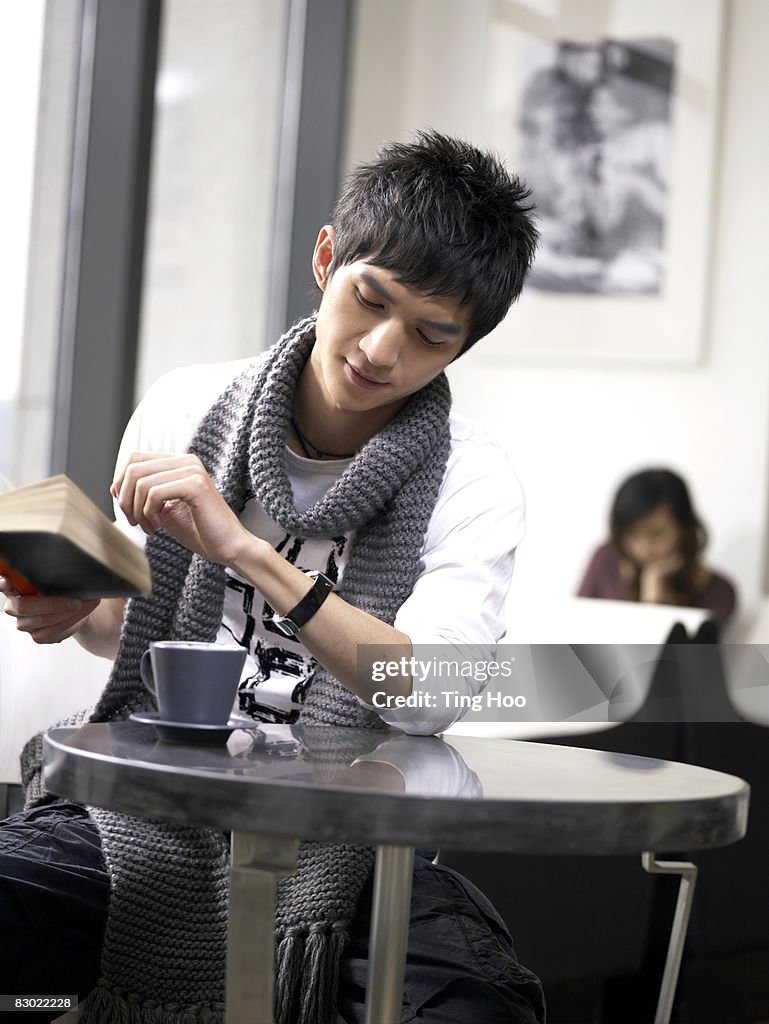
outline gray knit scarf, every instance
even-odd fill
[[[355,539],[339,593],[350,603],[390,624],[414,585],[425,534],[448,458],[450,393],[443,373],[410,399],[398,415],[360,450],[343,475],[313,507],[297,513],[285,464],[285,442],[297,382],[316,338],[313,317],[297,323],[270,351],[235,379],[207,413],[189,447],[203,462],[229,505],[239,513],[252,492],[270,517],[284,529],[302,537],[329,537],[355,530]],[[83,1024],[120,1020],[122,1024],[215,1024],[223,1019],[229,856],[226,838],[216,830],[148,822],[96,808],[88,808],[99,829],[112,886],[99,983],[81,1011]],[[359,897],[373,864],[372,850],[346,845],[302,843],[297,873],[279,882],[276,917],[275,1019],[280,1024],[331,1024],[335,1019],[339,961]],[[225,586],[224,568],[201,559],[160,530],[146,542],[153,575],[152,595],[129,602],[114,670],[89,721],[115,721],[152,706],[139,676],[139,659],[153,638],[214,640],[220,626]],[[377,728],[383,723],[323,668],[317,668],[300,719],[303,726],[319,724]],[[22,764],[29,797],[45,798],[40,779],[40,738],[26,747]]]

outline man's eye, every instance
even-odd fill
[[[440,348],[442,344],[441,342],[437,342],[432,340],[428,337],[421,331],[417,331],[418,335],[423,343],[432,348]]]
[[[369,309],[383,309],[382,305],[366,298],[360,290],[356,287],[355,293],[358,300],[363,306]]]

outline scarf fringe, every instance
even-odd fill
[[[309,932],[297,928],[283,938],[276,951],[277,966],[274,999],[274,1024],[335,1024],[338,1018],[336,997],[340,958],[348,937],[347,932],[341,929],[315,926]],[[142,999],[134,994],[124,994],[100,983],[80,1006],[80,1024],[224,1024],[224,1007],[200,1006],[176,1007]]]
[[[348,937],[346,931],[336,928],[314,927],[308,932],[296,928],[282,939],[276,951],[277,963],[274,1009],[275,1024],[334,1024],[338,1020],[337,1003],[337,989],[340,958]]]
[[[176,1007],[142,999],[138,996],[130,994],[125,995],[101,984],[92,990],[84,1002],[80,1004],[80,1024],[224,1024],[224,1006],[194,1006]]]

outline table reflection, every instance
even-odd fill
[[[130,762],[162,765],[171,770],[204,771],[308,784],[436,797],[483,797],[483,784],[456,748],[437,737],[412,736],[393,729],[360,730],[319,726],[309,727],[265,724],[234,731],[225,745],[212,746],[160,741],[152,726],[128,721],[90,730],[80,738],[74,729],[68,741],[73,748],[81,746],[93,754]]]

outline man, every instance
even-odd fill
[[[18,596],[3,582],[8,611],[37,642],[56,642],[72,634],[93,652],[116,658],[112,676],[90,720],[120,719],[147,705],[136,663],[152,639],[172,636],[194,639],[234,638],[249,651],[240,705],[257,719],[376,728],[392,723],[413,732],[437,732],[455,717],[372,710],[372,684],[357,664],[361,644],[410,653],[413,643],[494,645],[504,631],[502,611],[523,514],[519,488],[502,454],[478,429],[450,416],[450,393],[442,370],[499,322],[521,290],[537,244],[526,190],[497,160],[467,144],[430,132],[407,144],[386,146],[373,163],[355,169],[313,251],[312,270],[322,296],[318,314],[296,324],[264,357],[225,367],[187,368],[161,380],[142,403],[127,429],[112,490],[122,527],[146,535],[154,582],[153,596],[129,604]],[[195,1004],[202,1019],[217,1019],[221,972],[224,840],[208,831],[135,823],[108,812],[66,809],[68,827],[84,830],[84,845],[103,850],[112,886],[99,980],[82,1019],[187,1020],[179,1006]],[[534,1021],[544,1014],[538,981],[517,963],[505,928],[479,893],[457,876],[418,857],[405,994],[416,1020]],[[331,1024],[339,1010],[347,1021],[362,1020],[370,850],[303,843],[298,872],[280,886],[277,915],[276,1019]],[[169,920],[178,936],[194,934],[211,950],[210,974],[197,972],[199,995],[189,994],[190,964],[166,933]],[[44,813],[46,797],[39,782],[39,744],[32,742],[22,758],[30,794]],[[404,673],[374,687],[392,698],[410,694],[413,680]],[[169,945],[164,977],[147,981],[147,964],[156,956]],[[453,938],[442,946],[434,922],[451,918]],[[85,989],[97,980],[93,959],[80,972]],[[128,933],[139,906],[144,924],[142,934]],[[25,872],[14,864],[17,901]],[[339,993],[326,982],[340,970]],[[163,902],[147,899],[163,885]],[[98,875],[99,856],[87,863]]]

